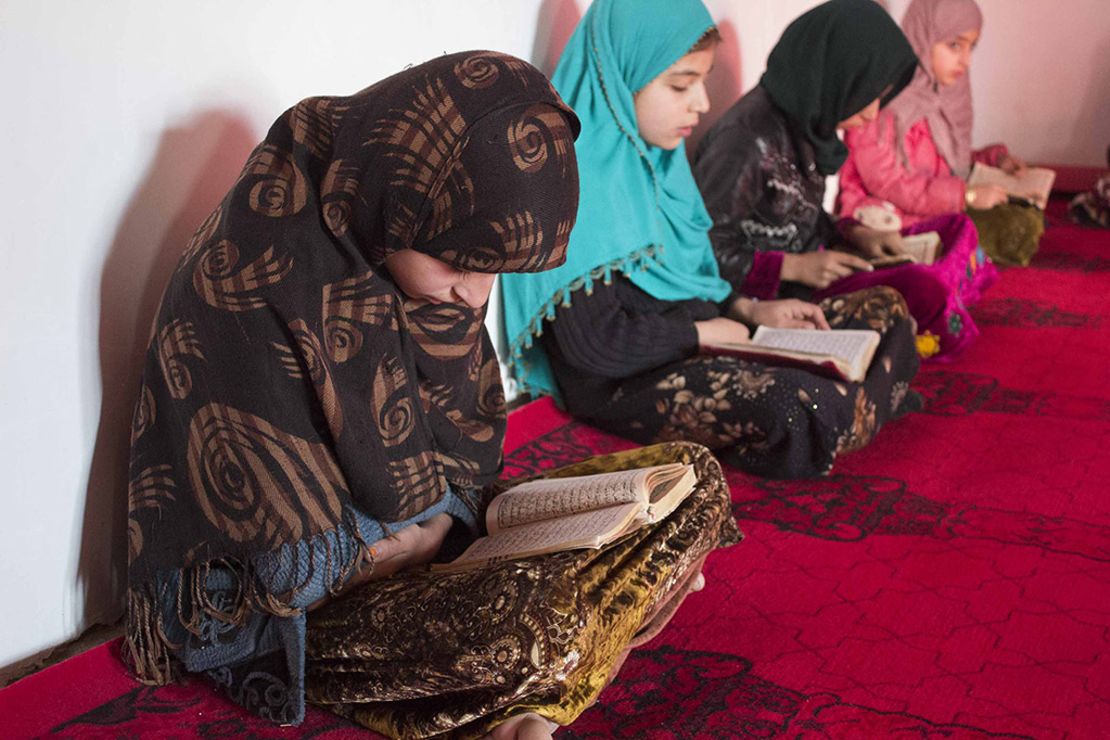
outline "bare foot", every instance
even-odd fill
[[[511,718],[493,729],[485,738],[489,740],[551,740],[553,731],[557,728],[557,724],[533,712],[529,712]]]
[[[450,514],[440,513],[425,521],[402,529],[370,545],[370,560],[360,563],[356,572],[340,590],[338,596],[358,586],[373,580],[384,578],[411,567],[429,562],[435,557],[452,525]],[[332,597],[326,596],[307,607],[312,610],[327,602]]]

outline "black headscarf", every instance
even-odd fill
[[[573,142],[579,122],[538,70],[518,59],[489,51],[447,55],[392,76],[352,96],[307,98],[281,116],[249,158],[236,184],[193,237],[167,288],[153,330],[132,431],[129,513],[130,641],[138,654],[154,642],[152,578],[180,570],[184,589],[202,590],[204,568],[216,561],[247,568],[251,557],[334,529],[350,519],[352,507],[385,523],[410,519],[443,498],[449,484],[467,490],[493,481],[501,467],[505,409],[497,359],[483,324],[485,308],[413,300],[401,293],[382,264],[387,255],[409,247],[466,270],[492,273],[549,269],[563,263],[577,205],[578,184]],[[281,610],[273,595],[246,592],[236,610]],[[138,655],[140,672],[151,662]]]
[[[918,61],[913,49],[896,23],[875,0],[831,0],[805,13],[789,25],[769,56],[766,70],[760,82],[778,108],[783,111],[795,133],[812,144],[818,169],[827,176],[839,170],[847,156],[847,149],[837,136],[836,124],[857,113],[878,97],[885,106],[912,80]]]

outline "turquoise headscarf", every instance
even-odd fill
[[[559,61],[552,80],[557,91],[577,113],[583,126],[576,143],[581,193],[577,221],[571,233],[566,264],[543,273],[501,275],[502,301],[512,370],[522,389],[534,394],[559,395],[544,352],[534,340],[541,333],[543,320],[555,317],[555,306],[569,303],[577,289],[590,293],[595,280],[610,281],[614,270],[625,274],[640,288],[660,300],[704,299],[721,302],[730,292],[730,286],[721,278],[708,236],[711,221],[689,168],[684,145],[669,151],[646,143],[638,132],[633,95],[687,53],[714,23],[702,0],[595,0],[576,28]]]

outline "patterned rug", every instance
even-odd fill
[[[1008,270],[974,313],[984,334],[957,363],[926,367],[915,385],[928,398],[927,410],[887,426],[870,447],[840,460],[829,478],[795,482],[769,481],[730,471],[735,513],[748,539],[709,558],[706,590],[690,596],[667,630],[632,656],[598,703],[559,738],[1106,737],[1110,729],[1110,375],[1110,233],[1081,230],[1059,222],[1059,204],[1054,204],[1053,223],[1031,268]],[[0,691],[0,726],[4,737],[366,737],[329,713],[313,709],[302,728],[277,728],[244,714],[203,683],[153,689],[138,686],[121,670],[114,643],[89,652]],[[510,420],[507,476],[530,474],[631,444],[571,420],[545,400],[515,411]]]

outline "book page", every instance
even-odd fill
[[[504,559],[515,558],[586,547],[598,547],[610,541],[625,530],[629,523],[642,508],[638,505],[627,504],[573,514],[510,528],[499,533],[478,539],[456,560],[438,567],[445,569],[451,569],[470,563],[477,565]]]
[[[1018,175],[1011,175],[1000,169],[979,163],[975,163],[968,181],[970,188],[982,185],[997,185],[1006,189],[1008,193],[1031,200],[1042,209],[1046,206],[1056,174],[1054,170],[1044,168],[1028,167]]]
[[[696,473],[692,464],[675,464],[675,471],[660,471],[658,481],[649,479],[649,494],[648,521],[655,522],[667,516],[695,489],[697,482]]]
[[[507,528],[538,521],[561,517],[570,513],[598,509],[619,504],[645,500],[644,481],[655,468],[645,468],[583,476],[534,480],[513,487],[493,499],[487,512],[487,530],[492,534]]]
[[[753,337],[752,345],[793,351],[809,354],[836,357],[850,362],[867,351],[877,333],[871,330],[834,330],[780,329],[760,326]]]
[[[939,250],[941,240],[939,234],[935,230],[918,234],[903,237],[902,244],[904,252],[919,264],[930,265],[934,263]]]

